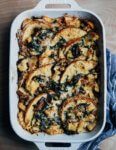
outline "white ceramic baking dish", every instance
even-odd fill
[[[51,149],[56,150],[54,149],[59,149],[59,150],[63,149],[69,150],[67,149],[73,150],[77,149],[80,143],[85,142],[92,140],[98,136],[102,131],[104,127],[106,119],[106,80],[107,82],[106,75],[106,46],[105,33],[103,24],[101,20],[97,15],[90,11],[83,9],[73,0],[41,0],[38,5],[34,8],[30,10],[28,10],[18,15],[14,21],[13,22],[11,27],[10,44],[10,64],[9,81],[10,111],[10,118],[12,127],[17,134],[19,136],[25,140],[34,142],[38,147],[38,148],[42,150]],[[83,18],[92,20],[95,24],[97,28],[97,31],[100,35],[100,40],[98,45],[99,49],[99,63],[101,73],[100,76],[100,92],[99,107],[98,122],[96,127],[92,132],[73,135],[64,135],[66,134],[59,135],[55,135],[53,136],[45,134],[42,133],[37,136],[38,135],[32,135],[23,129],[19,124],[17,117],[18,108],[17,106],[18,102],[18,98],[16,93],[17,87],[17,72],[16,63],[18,59],[18,53],[19,49],[18,44],[16,37],[17,30],[20,28],[22,21],[26,18],[33,16],[41,16],[46,15],[52,17],[58,17],[64,15],[64,13],[68,13],[68,14]],[[69,4],[70,8],[66,9],[50,9],[46,8],[46,4]],[[45,143],[47,142],[58,143],[71,143],[70,147],[46,147]]]

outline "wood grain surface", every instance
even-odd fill
[[[17,136],[12,129],[10,124],[9,115],[9,100],[8,85],[9,87],[8,81],[9,75],[8,77],[9,69],[9,49],[10,29],[11,23],[16,16],[21,12],[28,9],[32,8],[37,5],[37,0],[0,0],[0,150],[10,150],[8,149],[15,150],[37,150],[36,146],[32,143],[30,142],[26,142]],[[108,49],[109,47],[113,53],[116,53],[116,41],[115,43],[116,37],[116,31],[115,33],[116,25],[116,0],[76,0],[80,5],[81,7],[90,9],[91,10],[98,14],[102,19],[104,23],[106,28],[107,45]],[[116,148],[116,137],[112,137],[112,139],[107,140],[101,144],[101,146],[102,150],[114,150],[114,143]]]

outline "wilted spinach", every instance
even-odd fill
[[[62,91],[67,92],[66,84],[64,83],[58,83],[54,81],[51,81],[49,84],[49,88],[54,91],[58,93]]]
[[[39,82],[44,82],[44,78],[43,80],[41,76],[34,76],[32,80]]]
[[[66,83],[70,86],[75,86],[75,84],[79,81],[82,76],[81,74],[76,74],[78,75],[73,76],[72,80],[69,82]]]
[[[71,48],[71,53],[72,51],[73,58],[77,58],[80,54],[79,45],[78,44],[74,44]]]
[[[85,92],[82,86],[80,86],[79,91],[80,94],[85,94]]]
[[[38,55],[40,55],[45,51],[45,47],[41,47],[41,45],[39,44],[41,44],[39,40],[34,38],[33,38],[31,42],[27,44],[27,47],[32,49],[37,52]]]
[[[47,30],[42,30],[39,35],[39,37],[42,41],[43,40],[51,33],[52,33],[52,29],[45,29]]]
[[[65,45],[66,41],[62,36],[60,39],[56,44],[56,45],[49,47],[52,49],[57,49],[61,48]]]

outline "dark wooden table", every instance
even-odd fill
[[[9,82],[8,78],[9,70],[9,43],[10,29],[11,23],[16,16],[21,12],[27,9],[32,8],[36,5],[37,2],[33,0],[24,0],[0,0],[0,150],[23,150],[37,150],[36,146],[34,144],[27,142],[26,142],[18,137],[14,132],[11,127],[9,117],[9,97],[8,88]]]
[[[37,150],[36,146],[32,143],[26,142],[18,137],[14,132],[11,127],[9,117],[9,95],[8,90],[9,82],[8,77],[9,79],[8,73],[9,75],[9,45],[10,29],[11,23],[16,16],[21,12],[27,9],[32,8],[37,4],[37,0],[0,0],[0,150]],[[111,12],[116,15],[116,0],[89,0],[82,0],[84,1],[77,0],[81,5],[82,7],[89,8],[93,10],[99,14],[103,20],[106,26],[107,30],[107,39],[111,38],[112,37],[116,37],[116,33],[112,31],[114,30],[116,26],[116,21],[112,18]],[[114,47],[116,48],[115,38],[112,38],[111,43],[108,41],[108,47],[114,49]],[[104,150],[109,150],[105,144],[102,148]],[[105,13],[107,9],[110,11],[109,16]],[[110,22],[106,23],[106,17],[109,17]],[[116,53],[116,49],[112,51]],[[110,28],[108,28],[108,27],[111,23]],[[108,8],[110,7],[111,9]]]

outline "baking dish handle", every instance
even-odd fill
[[[46,143],[42,143],[34,142],[36,146],[37,146],[39,150],[78,150],[78,149],[82,143],[71,143],[71,146],[69,147],[58,147],[60,146],[56,147],[49,147],[44,144]],[[51,142],[51,144],[52,144],[52,143]]]
[[[36,9],[47,9],[46,6],[46,5],[51,4],[66,4],[70,5],[70,8],[67,9],[74,9],[78,10],[82,9],[75,0],[41,0],[37,5],[35,8]],[[61,9],[60,7],[59,9]],[[57,9],[58,9],[58,8],[57,7]],[[66,8],[65,7],[65,9],[66,9]]]

